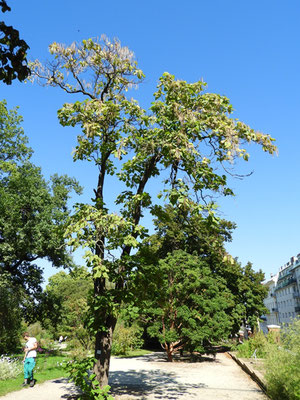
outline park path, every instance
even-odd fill
[[[166,363],[162,353],[153,353],[146,356],[131,358],[111,358],[110,383],[114,390],[113,394],[116,400],[151,400],[155,399],[166,400],[258,400],[267,400],[266,396],[251,378],[225,353],[218,354],[215,360],[207,357],[205,361],[194,363],[184,363],[180,362]],[[75,394],[76,389],[64,379],[58,379],[28,388],[3,396],[0,400],[53,400],[66,399]]]

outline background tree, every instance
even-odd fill
[[[12,170],[30,159],[33,150],[28,145],[28,138],[24,134],[21,124],[23,120],[21,116],[17,114],[19,113],[17,108],[10,110],[7,109],[7,104],[5,100],[0,101],[0,127],[1,131],[0,140],[0,177]]]
[[[14,79],[18,78],[19,81],[24,81],[30,73],[30,70],[27,65],[26,53],[29,48],[26,42],[19,37],[19,31],[15,29],[11,26],[7,26],[3,21],[0,21],[0,80],[9,85],[11,84]],[[0,5],[2,12],[11,11],[11,9],[5,0],[1,0]]]
[[[233,193],[227,185],[226,172],[220,173],[216,167],[231,163],[237,157],[248,159],[246,144],[252,142],[258,143],[266,151],[272,154],[276,149],[270,136],[255,131],[243,123],[230,117],[233,110],[228,99],[224,96],[205,92],[205,82],[189,83],[177,80],[170,74],[166,73],[160,78],[152,105],[148,113],[125,93],[143,78],[143,72],[138,69],[132,53],[116,40],[112,42],[104,38],[100,43],[90,39],[78,45],[65,46],[55,43],[49,47],[55,61],[43,65],[37,60],[31,65],[33,76],[41,83],[57,87],[74,96],[74,103],[67,103],[57,112],[62,126],[79,126],[81,130],[74,154],[74,160],[83,160],[94,162],[99,173],[95,187],[95,196],[91,204],[79,204],[66,233],[70,238],[70,243],[75,248],[82,246],[87,248],[86,256],[87,264],[92,270],[94,285],[94,295],[91,310],[90,327],[96,336],[94,371],[101,386],[107,384],[113,330],[116,323],[117,310],[128,295],[127,284],[132,268],[130,253],[146,232],[140,224],[145,208],[152,208],[155,203],[147,189],[149,181],[155,179],[158,187],[158,177],[163,169],[162,179],[166,192],[166,200],[184,202],[187,194],[199,200],[199,207],[211,211],[211,204],[200,204],[200,200],[210,191],[228,195]],[[118,190],[115,201],[120,210],[118,214],[109,211],[104,189],[105,185],[111,185]],[[120,253],[120,257],[109,256]]]
[[[3,101],[0,105],[0,140],[1,144],[0,161],[0,275],[4,274],[14,287],[21,287],[29,297],[23,315],[27,318],[33,318],[34,314],[32,309],[37,303],[31,300],[38,297],[41,292],[42,269],[35,264],[35,260],[44,258],[50,261],[55,267],[73,265],[71,257],[67,252],[65,240],[63,236],[63,226],[69,214],[67,203],[71,192],[74,188],[79,194],[80,189],[76,181],[66,176],[53,175],[50,184],[46,182],[41,173],[40,169],[30,162],[31,149],[27,147],[27,139],[20,125],[21,119],[17,114],[16,110],[8,111]]]
[[[0,317],[1,321],[0,330],[0,354],[6,354],[10,352],[15,352],[20,345],[20,338],[22,326],[22,311],[20,307],[20,299],[25,296],[21,288],[13,286],[9,278],[2,273],[0,276]]]
[[[244,324],[248,324],[252,327],[252,331],[257,327],[260,316],[266,313],[267,310],[263,301],[267,295],[267,288],[261,283],[265,278],[264,274],[261,270],[257,271],[254,271],[250,262],[249,262],[243,267],[236,259],[234,260],[230,257],[228,261],[223,264],[222,268],[218,268],[216,272],[226,279],[228,288],[235,295],[235,307],[229,310],[235,318],[235,325],[233,330],[233,334],[237,332],[240,326],[241,320]]]
[[[88,311],[88,297],[93,287],[92,279],[86,268],[82,267],[76,267],[69,273],[61,271],[49,278],[49,282],[44,292],[45,296],[43,304],[44,306],[42,312],[43,320],[43,324],[52,334],[56,341],[60,335],[67,336],[69,344],[75,349],[76,353],[85,353],[92,348],[92,339],[84,325],[85,318]]]
[[[231,229],[235,226],[227,221],[211,216],[204,217],[195,203],[186,199],[185,203],[155,207],[157,218],[153,221],[157,232],[144,240],[136,256],[135,271],[132,275],[133,302],[139,311],[151,334],[159,339],[168,354],[170,361],[173,353],[182,348],[203,351],[204,346],[238,332],[242,323],[247,322],[257,326],[257,319],[265,310],[263,302],[266,292],[261,282],[264,278],[262,272],[255,272],[248,263],[244,268],[227,254],[224,247],[225,240],[231,240]],[[225,312],[226,318],[220,323],[220,311]],[[199,278],[194,281],[188,281],[194,277],[193,273]],[[221,304],[221,309],[213,309],[217,304]],[[186,318],[181,318],[184,309]],[[183,331],[191,332],[184,336]],[[191,303],[191,298],[197,300]]]
[[[205,346],[216,344],[222,339],[227,339],[232,329],[232,322],[231,317],[227,312],[228,307],[232,305],[234,300],[232,293],[227,289],[226,281],[213,274],[207,262],[195,254],[191,255],[181,250],[177,250],[170,253],[156,264],[148,264],[141,261],[136,277],[135,285],[137,302],[140,316],[148,326],[150,336],[157,337],[168,357],[168,361],[172,361],[175,353],[183,348],[192,351],[205,352]]]

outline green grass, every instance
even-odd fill
[[[37,384],[41,383],[45,381],[54,379],[62,377],[68,377],[66,372],[61,365],[63,361],[68,360],[70,356],[64,355],[48,355],[44,354],[42,355],[38,355],[36,365],[34,372],[34,376]],[[10,392],[15,391],[22,389],[23,378],[23,374],[21,374],[16,378],[12,379],[8,379],[5,381],[0,381],[0,397]]]
[[[128,358],[141,356],[153,353],[153,351],[146,350],[142,349],[138,349],[129,351],[128,352],[126,355],[117,355],[114,357],[123,358]]]
[[[63,377],[67,377],[67,373],[61,364],[65,361],[69,360],[70,356],[66,355],[52,354],[47,355],[43,354],[42,355],[38,354],[36,365],[34,372],[34,378],[36,379],[36,383],[39,384],[45,382],[45,381]],[[23,378],[23,374],[20,374],[17,378],[9,379],[2,381],[0,379],[0,396],[4,396],[6,394],[10,392],[17,391],[22,389]],[[152,353],[151,351],[139,349],[130,351],[129,351],[127,355],[117,357],[123,358],[136,357],[146,355]],[[13,356],[23,359],[23,355],[18,354]]]

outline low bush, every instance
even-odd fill
[[[22,373],[23,369],[23,365],[21,361],[17,358],[11,358],[7,356],[2,355],[0,358],[0,380],[5,380],[13,378],[15,378]]]
[[[235,350],[237,350],[237,356],[241,358],[249,358],[255,356],[258,358],[263,358],[265,357],[268,350],[268,346],[270,342],[274,342],[273,335],[268,334],[270,335],[264,336],[263,332],[259,331],[252,337],[247,340],[245,340],[243,344],[238,345]]]
[[[273,400],[300,400],[300,320],[296,320],[291,324],[282,330],[279,346],[270,346],[266,356],[266,360],[265,364],[266,370],[265,378],[267,383],[267,387],[268,393]]]
[[[83,359],[70,361],[65,364],[65,368],[69,375],[71,380],[75,383],[75,385],[81,389],[82,393],[79,398],[83,400],[114,400],[114,398],[109,394],[110,386],[106,386],[101,389],[99,382],[95,379],[96,375],[92,371],[95,359],[91,357]]]
[[[136,324],[130,326],[126,326],[122,321],[120,322],[118,321],[113,337],[112,350],[112,355],[127,355],[130,351],[141,348],[143,344],[142,334],[144,330]]]

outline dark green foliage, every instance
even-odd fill
[[[70,265],[71,260],[64,248],[61,226],[67,218],[66,203],[68,197],[69,187],[73,185],[73,181],[66,177],[54,177],[50,187],[43,178],[40,169],[28,162],[13,171],[9,176],[3,179],[0,184],[0,264],[3,271],[9,273],[13,282],[24,287],[30,295],[39,290],[39,286],[42,281],[42,270],[33,263],[40,258],[46,258],[56,266]]]
[[[29,47],[25,41],[19,38],[19,31],[11,26],[7,26],[3,21],[0,21],[0,80],[9,85],[11,84],[14,79],[18,78],[19,82],[25,80],[30,74],[30,70],[27,65],[26,53]],[[5,0],[0,1],[0,5],[2,12],[11,11],[10,7],[7,4]]]
[[[260,269],[258,272],[254,271],[250,262],[248,262],[244,268],[237,260],[231,260],[231,262],[225,262],[216,267],[215,272],[226,279],[228,289],[229,289],[234,296],[234,307],[228,310],[235,321],[234,328],[232,333],[236,333],[239,329],[241,321],[246,322],[252,327],[252,331],[257,324],[259,317],[265,313],[266,311],[263,301],[267,294],[267,288],[260,283],[264,280],[264,274]]]
[[[155,224],[157,233],[144,240],[136,257],[135,288],[135,303],[139,307],[151,335],[157,337],[171,360],[172,354],[182,348],[193,351],[204,352],[205,348],[237,332],[242,322],[246,320],[254,325],[257,323],[257,317],[264,311],[263,300],[265,296],[265,288],[260,284],[264,274],[254,272],[250,263],[244,268],[236,261],[227,256],[223,242],[230,239],[233,225],[229,222],[210,216],[205,217],[195,202],[185,200],[185,204],[177,204],[157,207],[153,210],[156,216]]]
[[[177,351],[182,348],[194,351],[205,352],[205,345],[214,344],[223,338],[227,338],[231,331],[232,323],[230,316],[225,312],[233,303],[233,296],[227,288],[225,280],[213,274],[210,269],[208,263],[196,255],[192,255],[180,250],[176,250],[164,259],[159,261],[157,265],[149,264],[140,265],[137,273],[136,284],[137,291],[141,292],[139,296],[140,311],[145,322],[151,326],[147,329],[150,335],[158,338],[162,346],[166,350],[169,360],[172,361],[172,355]]]
[[[80,189],[75,180],[66,176],[53,175],[49,184],[42,176],[41,170],[30,162],[30,158],[32,151],[27,145],[28,140],[20,125],[22,118],[18,116],[16,110],[8,110],[4,100],[0,105],[0,143],[1,147],[0,158],[0,275],[5,273],[15,287],[22,287],[29,296],[37,296],[41,293],[42,271],[34,262],[38,259],[44,258],[52,262],[55,267],[72,265],[72,260],[67,252],[63,232],[63,227],[69,215],[67,204],[70,192],[74,189],[79,193]],[[32,314],[31,310],[28,314]]]
[[[0,354],[5,354],[9,353],[14,352],[19,348],[20,344],[20,338],[22,326],[22,314],[21,310],[19,306],[20,299],[25,295],[19,288],[16,289],[11,283],[7,276],[3,275],[0,275],[0,322],[1,320],[0,329]]]
[[[152,213],[155,217],[154,224],[159,240],[156,256],[159,258],[164,258],[168,252],[179,249],[184,250],[191,254],[195,252],[199,255],[203,255],[212,262],[214,256],[219,257],[224,254],[224,241],[231,241],[231,231],[235,228],[235,224],[229,221],[210,216],[205,216],[202,208],[189,198],[187,193],[183,193],[186,197],[185,202],[181,205],[176,198],[173,204],[168,204],[163,207],[159,206],[152,207]],[[155,244],[155,238],[153,235],[148,242]]]

